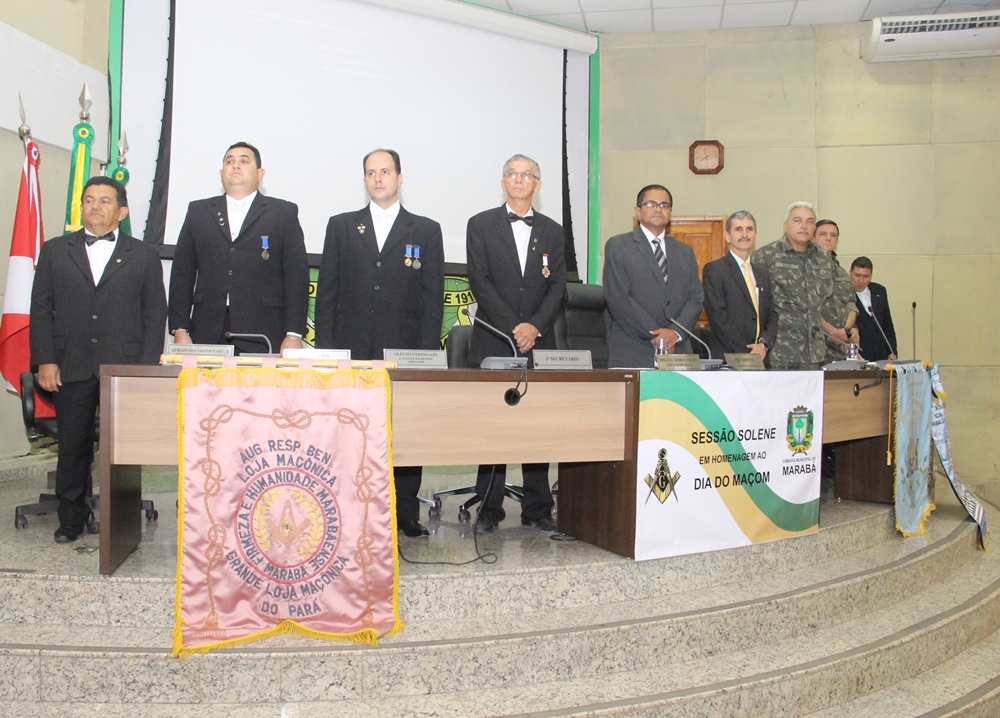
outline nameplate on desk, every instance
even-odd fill
[[[593,369],[591,353],[589,350],[533,350],[532,355],[534,368],[541,370],[589,370]]]
[[[701,371],[701,366],[700,357],[696,354],[664,354],[655,356],[658,369],[666,371]]]
[[[168,343],[163,354],[172,355],[219,356],[234,356],[234,345],[202,344],[184,344]]]
[[[308,347],[285,349],[282,353],[282,358],[300,359],[305,358],[338,361],[351,359],[351,351],[347,349],[320,349]]]
[[[481,363],[481,368],[488,370],[521,370],[527,367],[527,357],[486,357]]]
[[[385,361],[395,361],[399,369],[447,369],[447,356],[445,350],[420,350],[390,349],[386,348],[383,352]]]
[[[745,353],[725,353],[724,355],[727,366],[732,369],[743,371],[753,371],[764,370],[763,358],[759,354]]]

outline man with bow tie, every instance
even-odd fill
[[[393,150],[376,149],[363,158],[365,186],[371,200],[364,208],[329,218],[320,269],[315,309],[316,347],[349,349],[353,360],[383,359],[385,349],[440,349],[444,295],[444,264],[442,230],[437,221],[410,213],[399,202],[399,191],[403,181],[399,154]],[[417,496],[421,483],[421,467],[394,467],[397,528],[410,538],[430,535],[419,519],[419,504]]]
[[[88,503],[99,392],[99,368],[101,364],[156,364],[162,350],[167,309],[160,258],[155,248],[121,232],[118,225],[128,213],[126,189],[112,178],[94,177],[87,182],[82,193],[82,230],[46,241],[41,248],[31,295],[30,322],[31,365],[37,370],[39,387],[53,393],[59,437],[56,489],[60,527],[55,532],[56,543],[75,542],[91,515]]]
[[[176,343],[234,344],[237,352],[266,353],[269,345],[262,338],[226,338],[227,333],[265,335],[273,352],[300,347],[306,330],[309,284],[309,266],[296,204],[264,195],[258,190],[265,173],[258,149],[247,143],[239,141],[226,150],[220,175],[225,194],[191,202],[175,248],[169,284],[169,329]]]
[[[470,287],[478,304],[475,316],[508,336],[515,343],[518,355],[528,357],[533,349],[555,349],[554,323],[564,310],[566,275],[563,228],[557,223],[532,208],[532,197],[542,186],[538,164],[526,155],[516,154],[504,164],[500,182],[507,200],[503,206],[482,212],[469,220],[467,230],[467,258]],[[521,523],[554,532],[556,526],[551,515],[554,504],[548,481],[548,464],[524,464],[522,468],[524,483],[524,496],[521,508]],[[504,465],[479,467],[476,495],[485,498],[478,518],[478,531],[491,532],[506,515],[502,507],[506,469]],[[509,342],[476,322],[472,332],[469,360],[477,365],[488,356],[510,356],[512,351]]]

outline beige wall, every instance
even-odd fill
[[[949,397],[948,415],[957,467],[964,479],[999,478],[1000,445],[989,438],[1000,432],[1000,374],[997,308],[1000,290],[1000,202],[1000,58],[922,62],[867,64],[859,59],[859,39],[865,25],[851,25],[601,36],[601,235],[605,238],[630,229],[636,190],[648,183],[663,183],[673,191],[676,215],[724,215],[741,208],[751,210],[759,221],[758,247],[780,237],[784,209],[794,200],[814,201],[821,216],[837,220],[841,230],[840,255],[848,262],[861,253],[873,258],[875,280],[887,285],[902,357],[912,357],[914,332],[911,304],[917,301],[916,344],[918,357],[940,363]],[[688,169],[687,148],[696,139],[718,139],[725,147],[725,169],[717,176],[694,176]]]
[[[109,0],[0,0],[0,21],[5,23],[106,74],[108,54]],[[15,132],[0,129],[0,247],[6,248],[0,254],[0,292],[4,288],[8,262],[9,246],[24,154],[23,145]],[[39,170],[42,195],[43,223],[47,238],[60,234],[64,222],[70,152],[41,143],[40,148],[42,159]],[[28,449],[17,397],[0,392],[0,457],[10,457],[26,453]],[[13,72],[16,68],[0,68],[3,72]],[[99,172],[96,163],[92,172]],[[67,135],[73,130],[69,124]]]

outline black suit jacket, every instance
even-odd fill
[[[100,364],[156,364],[163,349],[165,320],[167,311],[161,262],[155,248],[120,232],[112,255],[99,282],[95,286],[86,250],[84,230],[54,238],[44,243],[40,253],[31,294],[30,323],[31,364],[33,369],[42,364],[58,364],[62,382],[82,381],[98,376]]]
[[[276,351],[289,331],[305,336],[308,301],[309,268],[302,231],[294,204],[258,193],[247,214],[238,237],[231,242],[225,195],[191,202],[179,236],[171,270],[169,301],[169,329],[187,328],[194,343],[220,343],[222,339],[228,293],[231,332],[266,334]],[[262,258],[264,236],[268,239],[268,259]],[[249,345],[246,351],[264,351],[263,345]]]
[[[763,339],[769,349],[774,346],[778,324],[778,313],[773,301],[771,280],[767,268],[761,265],[752,266],[753,273],[758,289],[758,301],[761,319],[759,336],[757,332],[757,315],[741,267],[730,251],[724,256],[706,264],[703,269],[702,282],[705,294],[705,310],[711,326],[712,335],[710,345],[714,358],[721,358],[724,353],[748,353],[747,345],[756,343],[758,338]],[[765,357],[765,365],[769,365],[768,357]]]
[[[441,226],[433,220],[412,214],[401,207],[381,252],[378,249],[370,207],[331,217],[328,223],[319,277],[315,313],[316,347],[350,349],[354,359],[382,359],[384,348],[411,349],[441,349],[444,282],[444,260]],[[419,249],[420,269],[405,264],[407,244]]]
[[[534,348],[555,349],[554,322],[564,309],[565,299],[566,270],[564,256],[564,234],[560,224],[535,211],[525,270],[522,274],[513,234],[505,206],[479,213],[469,220],[467,228],[467,259],[470,287],[477,303],[477,316],[510,336],[517,325],[527,321],[541,331]],[[478,365],[486,356],[511,356],[511,349],[508,343],[477,324],[473,329],[469,356],[470,362]],[[543,255],[547,255],[549,276],[543,274]]]
[[[878,327],[855,293],[855,301],[858,311],[858,316],[855,325],[860,335],[860,353],[867,360],[874,361],[887,359],[890,352]],[[898,355],[898,346],[885,287],[875,282],[870,282],[869,286],[872,302],[872,310],[893,349],[892,353]]]

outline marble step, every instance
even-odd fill
[[[499,639],[461,644],[443,665],[425,653],[432,646],[404,645],[308,655],[298,651],[223,653],[195,657],[179,663],[146,652],[122,653],[97,662],[85,652],[55,657],[43,651],[27,671],[39,673],[53,703],[39,703],[46,712],[100,711],[102,715],[124,715],[120,708],[134,709],[139,716],[212,715],[348,716],[355,718],[395,716],[794,716],[837,709],[909,681],[929,683],[938,675],[947,677],[948,661],[995,662],[996,630],[1000,622],[1000,560],[995,553],[972,552],[971,558],[945,580],[929,586],[900,587],[898,601],[839,624],[818,623],[799,635],[780,638],[765,624],[753,644],[743,648],[735,630],[720,626],[718,634],[724,646],[708,654],[683,648],[698,638],[685,630],[683,616],[671,616],[675,629],[653,643],[622,642],[613,653],[618,662],[595,669],[603,651],[584,633],[570,646],[558,630],[548,638],[560,645],[548,654],[549,670],[538,676],[540,663]],[[936,706],[956,705],[964,697],[967,710],[988,710],[990,685],[972,679],[970,691],[945,692]],[[0,707],[24,706],[5,691]],[[157,664],[174,666],[169,675],[160,675]],[[961,526],[962,542],[972,536],[968,525]],[[82,671],[81,666],[103,664],[103,670]],[[0,675],[11,676],[9,664]]]
[[[846,703],[810,714],[810,718],[908,718],[930,714],[941,718],[962,716],[969,718],[976,716],[995,718],[1000,714],[1000,630],[965,648],[962,653],[919,675]]]
[[[731,663],[735,653],[768,650],[771,646],[805,641],[814,661],[824,661],[822,631],[832,631],[831,638],[879,613],[897,614],[896,597],[929,585],[917,598],[948,585],[945,595],[959,596],[953,585],[970,564],[978,567],[981,552],[974,550],[974,530],[956,511],[933,522],[931,542],[896,540],[826,565],[759,580],[758,595],[749,599],[743,594],[753,586],[733,584],[681,593],[662,601],[641,600],[601,607],[592,612],[562,610],[547,613],[507,634],[492,616],[477,626],[466,626],[468,635],[445,638],[428,635],[435,627],[414,624],[411,630],[384,640],[375,649],[281,637],[235,650],[194,657],[179,663],[167,657],[170,631],[121,630],[136,639],[117,648],[103,643],[96,629],[72,628],[68,635],[52,627],[6,626],[26,641],[4,641],[0,655],[0,699],[29,694],[55,682],[64,697],[83,701],[142,702],[143,690],[152,690],[153,701],[226,701],[231,694],[248,701],[247,692],[262,691],[265,700],[324,701],[332,697],[360,700],[372,695],[382,700],[402,700],[415,695],[443,696],[475,688],[475,694],[509,690],[520,681],[525,689],[568,681],[593,685],[623,674],[647,674],[652,686],[663,665]],[[29,631],[41,628],[51,637],[48,645],[31,645]],[[850,572],[869,551],[868,563],[876,567]],[[707,668],[698,668],[685,675],[696,684]],[[894,630],[906,633],[905,614]],[[937,603],[919,610],[933,616]],[[202,676],[211,677],[211,686],[200,683]],[[129,679],[134,673],[144,677],[140,683]],[[774,670],[789,670],[795,663]]]
[[[514,557],[510,540],[501,547],[480,536],[480,551],[496,550],[507,555],[488,569],[449,570],[403,563],[401,567],[400,614],[410,626],[429,621],[477,620],[539,614],[646,599],[651,601],[684,593],[713,590],[721,584],[756,583],[791,571],[811,569],[882,545],[916,546],[902,541],[894,528],[890,507],[832,501],[822,508],[826,523],[817,535],[736,549],[639,563],[581,544],[551,544],[556,549],[548,563],[523,568],[521,557]],[[21,573],[14,570],[0,574],[0,624],[35,624],[124,627],[171,627],[174,619],[174,578],[163,576],[112,576]],[[433,541],[407,543],[404,550],[411,559],[428,561],[461,559],[452,543],[437,544]],[[96,537],[83,537],[79,542],[96,544]],[[137,554],[157,544],[143,542]],[[97,562],[93,554],[77,558]],[[14,539],[25,540],[24,532],[16,532]],[[155,528],[158,533],[170,529],[168,525]],[[63,606],[74,605],[74,611],[64,611]]]

